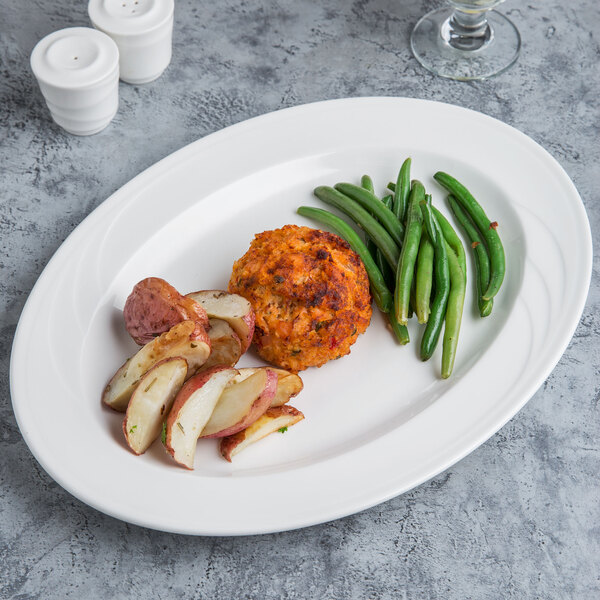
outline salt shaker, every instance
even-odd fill
[[[40,40],[33,50],[31,56],[31,66],[54,121],[68,132],[77,135],[90,135],[100,132],[111,122],[118,108],[119,55],[117,46],[110,37],[92,28],[76,27],[57,31]]]
[[[172,50],[172,35],[174,15],[174,0],[89,0],[88,13],[94,27],[110,36],[118,45],[120,56],[120,77],[122,81],[133,84],[147,83],[158,78],[170,63]]]

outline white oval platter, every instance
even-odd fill
[[[24,308],[15,337],[11,361],[11,395],[19,427],[34,456],[59,484],[85,503],[122,520],[165,531],[203,535],[240,535],[288,530],[343,517],[399,495],[448,468],[489,438],[527,402],[553,369],[568,344],[582,312],[591,276],[591,237],[586,213],[574,186],[558,163],[528,136],[490,117],[452,105],[403,98],[355,98],[315,103],[268,114],[222,130],[185,147],[143,172],[103,203],[76,228],[44,269]],[[411,324],[412,344],[398,347],[377,312],[348,357],[302,373],[306,389],[292,402],[307,418],[284,435],[272,435],[226,463],[218,454],[216,441],[200,441],[193,473],[176,466],[158,442],[141,458],[127,451],[121,431],[122,416],[100,405],[100,394],[109,377],[136,348],[123,327],[121,309],[134,283],[147,276],[162,276],[183,292],[227,287],[233,261],[245,252],[255,233],[293,223],[316,226],[294,212],[299,205],[320,205],[311,192],[316,185],[358,180],[363,173],[371,174],[380,193],[408,155],[413,159],[413,176],[423,181],[440,210],[449,215],[444,192],[431,178],[438,169],[449,172],[467,185],[499,226],[507,255],[507,276],[490,318],[480,319],[473,308],[473,283],[469,284],[457,361],[452,379],[440,380],[440,349],[427,364],[418,359],[419,328]],[[250,352],[240,365],[256,364],[260,360]]]

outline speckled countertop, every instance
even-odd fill
[[[327,524],[287,533],[241,538],[197,538],[161,533],[122,523],[80,503],[48,477],[29,452],[19,432],[10,405],[8,373],[10,349],[18,318],[32,286],[55,250],[86,215],[136,174],[185,144],[241,120],[287,106],[336,97],[383,95],[437,99],[481,111],[519,128],[547,149],[571,175],[586,205],[597,247],[600,218],[600,53],[598,33],[600,6],[596,0],[527,2],[509,1],[500,8],[518,24],[523,38],[523,53],[514,68],[493,80],[466,84],[439,79],[425,72],[409,54],[409,31],[420,16],[438,3],[425,0],[265,0],[177,1],[173,61],[167,72],[152,85],[120,87],[120,110],[111,126],[97,137],[81,138],[66,135],[53,124],[28,67],[29,54],[40,37],[65,26],[88,25],[84,1],[0,0],[0,303],[0,597],[4,599],[157,598],[490,599],[594,599],[600,597],[600,527],[599,378],[600,283],[596,250],[592,285],[581,323],[560,363],[525,408],[484,445],[440,476],[408,493],[362,513]]]

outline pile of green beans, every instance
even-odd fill
[[[347,215],[363,231],[364,239],[345,221],[327,210],[304,206],[298,208],[298,213],[326,225],[343,238],[363,261],[375,303],[387,317],[391,329],[401,345],[409,342],[408,321],[414,311],[420,324],[425,325],[420,348],[421,360],[428,360],[433,354],[443,331],[441,375],[444,379],[451,375],[456,357],[467,284],[467,264],[463,243],[446,217],[434,206],[422,183],[411,179],[411,159],[407,158],[401,166],[396,181],[388,184],[389,194],[381,199],[376,195],[373,181],[369,175],[362,175],[360,186],[349,183],[337,183],[334,187],[320,186],[313,191],[316,197]],[[440,171],[433,178],[449,191],[448,202],[474,253],[479,312],[483,318],[492,312],[494,296],[498,293],[505,274],[504,250],[496,229],[498,224],[490,221],[482,208],[465,186],[449,175]]]

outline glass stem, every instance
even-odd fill
[[[443,38],[451,47],[464,51],[474,51],[480,49],[489,42],[492,37],[492,32],[486,17],[487,11],[466,11],[455,9],[453,13],[447,21],[443,24],[441,32]]]

